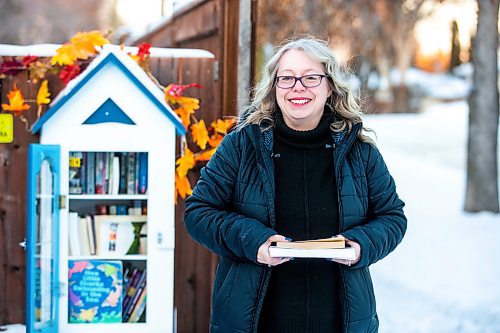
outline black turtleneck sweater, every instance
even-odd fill
[[[275,205],[276,209],[276,232],[294,240],[303,240],[330,237],[339,234],[339,219],[337,189],[335,180],[331,133],[329,126],[332,121],[332,116],[323,116],[317,128],[307,131],[297,131],[288,127],[284,122],[281,114],[278,114],[274,131],[274,164],[276,191]],[[322,259],[298,259],[273,267],[270,283],[265,298],[259,322],[259,333],[269,333],[342,332],[342,320],[339,297],[340,276],[338,264]]]

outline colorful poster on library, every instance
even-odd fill
[[[68,270],[68,311],[69,323],[122,323],[122,269],[122,261],[90,260],[70,260]]]

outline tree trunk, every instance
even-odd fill
[[[460,55],[461,50],[461,46],[459,36],[458,22],[455,19],[452,23],[452,33],[451,46],[450,61],[449,70],[451,73],[453,69],[461,64]]]
[[[467,184],[465,210],[470,212],[487,211],[498,213],[499,209],[498,174],[497,161],[497,144],[499,113],[499,98],[497,81],[498,77],[497,68],[497,54],[498,42],[497,37],[498,29],[497,25],[500,0],[478,0],[478,24],[477,33],[474,39],[473,59],[474,63],[473,90],[469,99],[469,126],[468,149]]]

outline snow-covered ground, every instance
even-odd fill
[[[470,214],[463,212],[466,175],[466,152],[468,109],[465,101],[451,103],[430,105],[424,112],[417,114],[376,115],[365,117],[365,125],[375,130],[377,135],[377,142],[391,173],[395,179],[400,196],[406,203],[405,211],[408,218],[408,231],[401,245],[388,257],[372,266],[372,270],[380,322],[380,333],[500,333],[500,216],[488,213]]]

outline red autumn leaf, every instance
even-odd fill
[[[169,84],[165,89],[165,94],[169,96],[174,97],[180,97],[185,90],[191,87],[203,88],[202,87],[202,86],[196,83],[193,83],[185,85]]]
[[[5,60],[0,65],[0,74],[11,75],[15,75],[19,73],[23,68],[22,64],[15,60],[11,61]]]
[[[143,43],[138,46],[138,50],[137,55],[140,61],[145,60],[143,59],[147,57],[151,54],[150,53],[151,44],[147,43]]]
[[[74,78],[81,72],[81,69],[79,65],[75,64],[73,65],[68,65],[64,67],[61,71],[59,75],[59,78],[63,81],[65,85]]]
[[[37,56],[33,56],[27,55],[29,56],[24,57],[21,63],[23,67],[30,67],[28,66],[38,60],[39,57]]]

